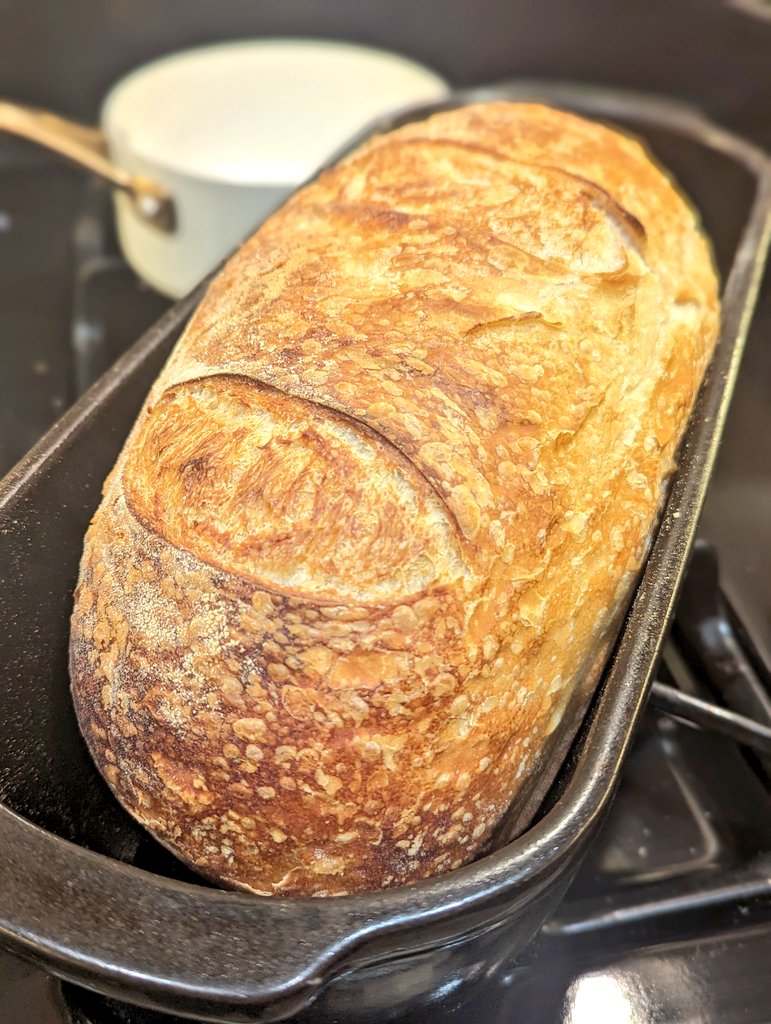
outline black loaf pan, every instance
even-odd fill
[[[463,1005],[498,965],[512,961],[560,900],[609,802],[647,690],[693,538],[759,283],[769,232],[771,177],[768,160],[754,148],[709,124],[694,110],[655,99],[566,85],[520,83],[477,90],[377,126],[383,129],[451,106],[486,99],[540,99],[620,126],[642,137],[699,207],[724,280],[722,338],[692,420],[658,534],[611,662],[570,751],[560,750],[558,777],[534,822],[520,837],[464,868],[417,885],[364,895],[311,900],[255,897],[208,888],[162,851],[116,804],[96,772],[77,731],[68,691],[67,660],[68,622],[84,532],[110,468],[149,388],[202,292],[203,286],[170,310],[42,440],[0,484],[0,587],[2,699],[0,734],[0,943],[43,964],[63,978],[123,1001],[211,1021],[274,1021],[296,1014],[305,1021],[420,1020],[434,1008]]]

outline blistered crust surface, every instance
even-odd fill
[[[640,566],[676,448],[716,337],[717,292],[709,254],[689,208],[637,143],[600,126],[535,105],[493,104],[446,113],[373,140],[297,195],[264,225],[215,281],[157,383],[109,482],[86,542],[73,620],[71,659],[74,699],[91,752],[120,801],[164,843],[209,876],[262,893],[331,894],[399,884],[447,870],[473,858],[531,773],[583,670],[595,662]]]

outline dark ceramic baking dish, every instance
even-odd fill
[[[68,621],[84,531],[99,499],[100,487],[146,394],[204,288],[175,306],[72,408],[0,485],[0,660],[3,698],[0,720],[0,942],[17,953],[41,962],[60,977],[130,1003],[213,1021],[273,1021],[297,1013],[303,1021],[421,1018],[451,994],[454,1007],[464,1003],[494,964],[515,958],[560,900],[610,799],[642,708],[691,545],[737,369],[768,245],[771,182],[768,160],[755,149],[706,122],[697,112],[665,101],[577,87],[522,82],[458,95],[441,106],[422,108],[381,127],[479,99],[538,99],[616,124],[641,136],[700,208],[724,282],[721,341],[692,419],[659,530],[610,663],[569,751],[560,751],[558,775],[525,833],[468,866],[413,886],[349,897],[310,900],[255,897],[212,889],[183,870],[124,814],[98,776],[78,734],[69,698],[67,671]]]

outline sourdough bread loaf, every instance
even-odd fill
[[[536,105],[496,103],[453,110],[372,139],[301,191],[263,226],[216,278],[154,387],[111,476],[87,536],[72,621],[70,678],[80,725],[95,761],[120,802],[166,846],[209,878],[259,893],[324,895],[397,885],[452,869],[473,858],[530,777],[579,680],[596,671],[641,566],[674,456],[717,335],[717,286],[707,245],[687,204],[636,141],[568,114]]]

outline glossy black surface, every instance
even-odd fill
[[[378,944],[370,941],[355,973],[337,981],[302,1019],[411,1019],[438,1018],[475,1020],[482,1004],[489,1020],[531,1005],[530,1016],[561,997],[563,1010],[581,965],[575,958],[576,934],[583,954],[589,952],[588,934],[611,934],[620,949],[618,922],[635,929],[649,916],[627,889],[650,882],[629,857],[630,821],[624,823],[609,863],[621,881],[618,891],[607,889],[607,871],[596,879],[593,892],[615,892],[609,914],[585,906],[580,875],[572,899],[529,955],[531,966],[512,967],[516,954],[556,903],[578,862],[582,837],[590,837],[639,707],[649,651],[626,661],[627,677],[618,672],[586,738],[585,755],[572,766],[582,784],[567,791],[570,814],[559,829],[544,823],[523,844],[442,882],[414,888],[400,906],[398,893],[369,900],[336,901],[333,913],[309,904],[300,915],[280,901],[257,901],[189,886],[184,889],[119,868],[104,872],[102,863],[11,818],[4,819],[2,898],[38,930],[12,941],[38,956],[53,957],[45,935],[58,927],[70,946],[65,958],[56,951],[57,969],[95,984],[199,1012],[229,1013],[232,1020],[255,1017],[273,971],[273,990],[264,1019],[289,1013],[295,993],[287,972],[304,964],[330,964],[353,933],[360,944],[373,919],[390,909],[391,923]],[[5,645],[7,726],[2,737],[5,793],[10,803],[55,833],[135,863],[144,841],[105,795],[85,755],[77,749],[65,686],[49,686],[51,669],[61,662],[67,628],[51,646],[52,622],[65,623],[78,549],[64,539],[80,536],[95,499],[94,483],[101,479],[166,346],[185,317],[182,310],[108,381],[109,406],[90,405],[70,420],[42,474],[15,478],[21,494],[6,529],[26,543],[12,545],[12,575],[29,581],[4,608],[8,624],[33,640]],[[697,156],[671,129],[656,136],[663,155],[702,202],[725,269],[739,233],[738,209],[746,211],[751,177],[725,157]],[[734,870],[728,893],[714,892],[707,905],[734,913],[739,894],[755,900],[761,882],[754,865],[736,875],[730,852],[741,842],[713,843],[703,823],[710,816],[684,814],[675,769],[672,784],[655,787],[656,799],[675,799],[665,836],[682,825],[689,846],[699,850],[697,868]],[[693,518],[692,513],[678,534],[677,520],[664,521],[670,561],[658,562],[660,592],[644,589],[640,603],[664,616]],[[655,872],[680,884],[695,868],[677,842],[674,861],[666,847],[657,856]],[[560,997],[543,988],[566,949],[565,977],[574,974]],[[657,915],[685,909],[666,888],[652,899]],[[239,1016],[233,980],[241,973],[241,993],[255,1004]],[[653,754],[646,777],[668,780]],[[149,854],[148,866],[171,874],[176,869]],[[41,479],[45,481],[48,509],[33,500]],[[296,993],[302,1002],[314,989],[310,973]],[[36,557],[36,551],[57,552],[57,572],[50,573],[51,559]],[[758,807],[745,780],[738,784],[748,792],[754,829]],[[701,497],[698,477],[688,494],[691,510]],[[174,979],[174,990],[165,995],[159,975]],[[127,975],[126,963],[156,978]],[[462,946],[444,945],[453,934],[468,939]],[[410,959],[377,966],[395,952]],[[110,932],[111,917],[123,922],[123,933]],[[585,974],[596,972],[602,957],[585,965]],[[89,439],[88,449],[76,448],[84,430]],[[591,851],[604,865],[602,842]],[[568,909],[577,907],[578,931]],[[525,996],[528,984],[535,994],[529,1005]],[[652,818],[662,815],[654,800]]]
[[[695,544],[680,594],[674,632],[683,650],[683,655],[671,642],[664,652],[664,668],[674,685],[657,680],[652,687],[648,704],[679,719],[729,737],[753,750],[767,777],[771,776],[771,672],[765,659],[722,592],[717,552],[715,546],[700,537]],[[706,699],[695,693],[689,668],[704,682],[707,690]]]
[[[67,309],[70,292],[69,276],[66,271],[70,256],[70,235],[77,205],[84,189],[81,182],[48,166],[0,168],[0,268],[0,475],[9,469],[31,446],[72,401],[71,364],[68,342],[69,319]]]
[[[171,305],[138,281],[118,256],[111,221],[110,196],[59,163],[45,163],[23,152],[18,163],[6,167],[0,158],[0,478],[18,461],[75,399]]]

